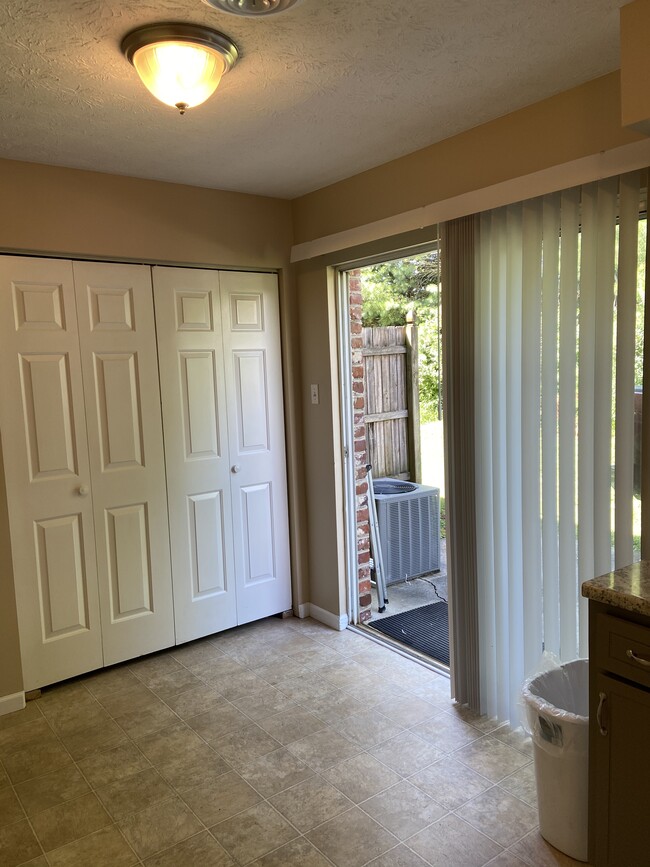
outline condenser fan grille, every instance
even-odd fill
[[[374,483],[379,533],[382,550],[386,583],[390,584],[440,570],[440,522],[439,489],[392,479],[379,479]],[[407,484],[412,490],[397,492],[393,488],[386,494],[383,489],[385,483]]]

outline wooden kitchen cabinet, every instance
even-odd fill
[[[650,825],[648,815],[650,808],[650,617],[598,603],[591,600],[590,605],[590,801],[589,809],[590,861],[595,867],[648,867],[650,863]]]

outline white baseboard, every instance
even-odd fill
[[[307,603],[303,606],[300,606],[299,610],[303,608],[308,608],[308,614],[301,614],[298,616],[309,616],[337,631],[341,631],[347,628],[349,622],[347,614],[336,615],[311,603]]]
[[[0,716],[24,709],[25,705],[25,692],[20,692],[0,697]]]
[[[298,605],[298,616],[300,619],[304,619],[310,616],[310,603],[303,603]]]

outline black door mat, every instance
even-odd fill
[[[444,602],[438,602],[416,608],[412,610],[369,622],[369,626],[398,641],[431,657],[445,665],[449,665],[449,650],[448,605]]]

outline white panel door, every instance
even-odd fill
[[[218,272],[179,268],[154,267],[153,276],[163,410],[176,627],[176,636],[179,643],[235,626],[237,622],[232,533],[230,475]]]
[[[7,486],[12,550],[25,690],[31,690],[96,668],[103,664],[89,463],[73,281],[72,265],[69,261],[0,256],[0,424]]]
[[[291,590],[281,354],[277,276],[269,274],[220,272],[228,423],[238,620],[241,624],[291,608]]]
[[[89,441],[105,665],[109,665],[175,644],[162,426],[150,267],[146,266],[74,262],[74,274]]]

